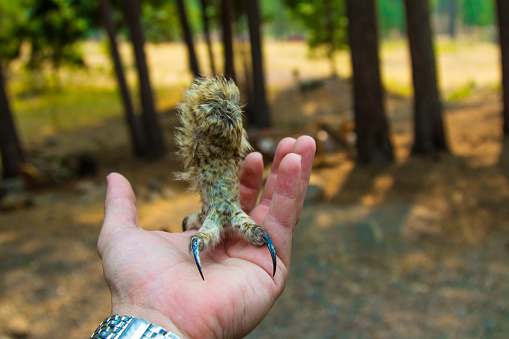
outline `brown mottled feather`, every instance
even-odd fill
[[[243,128],[242,115],[242,107],[239,102],[239,91],[233,81],[220,77],[198,78],[184,94],[184,102],[178,106],[178,115],[181,126],[177,129],[176,138],[179,149],[178,153],[183,160],[185,171],[179,174],[178,177],[189,182],[190,190],[200,193],[209,171],[214,169],[214,165],[217,169],[225,170],[236,176],[244,158],[252,149],[247,139],[247,134]]]

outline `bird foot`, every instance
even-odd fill
[[[258,240],[254,243],[257,245],[261,245],[266,244],[269,250],[272,259],[273,267],[273,276],[275,276],[276,269],[277,265],[276,254],[274,246],[272,241],[268,233],[260,227],[255,230]],[[204,281],[204,276],[202,270],[201,262],[200,257],[200,252],[203,250],[204,246],[203,240],[197,236],[192,236],[190,243],[190,250],[192,251],[197,267],[202,278]]]

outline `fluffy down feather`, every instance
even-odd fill
[[[184,94],[184,101],[178,107],[178,115],[181,127],[177,128],[176,139],[179,150],[177,154],[183,159],[185,171],[178,174],[178,178],[189,182],[191,191],[201,193],[202,184],[207,181],[207,172],[203,169],[216,171],[211,167],[216,166],[233,174],[237,175],[244,158],[252,149],[247,139],[247,134],[243,127],[243,120],[242,107],[239,102],[239,90],[233,81],[217,76],[210,78],[197,78]]]

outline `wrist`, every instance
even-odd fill
[[[170,318],[159,311],[151,309],[144,307],[132,305],[112,305],[111,315],[124,315],[139,319],[147,320],[151,324],[161,327],[177,336],[182,339],[189,337],[179,329]]]

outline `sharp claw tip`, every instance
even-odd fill
[[[273,277],[275,276],[277,264],[276,255],[274,247],[271,239],[269,235],[268,234],[264,234],[265,239],[270,253],[272,258],[273,266]]]
[[[200,259],[199,244],[201,240],[198,238],[194,238],[192,241],[192,249],[197,267],[201,276],[201,277],[204,282],[204,276],[202,271]]]

